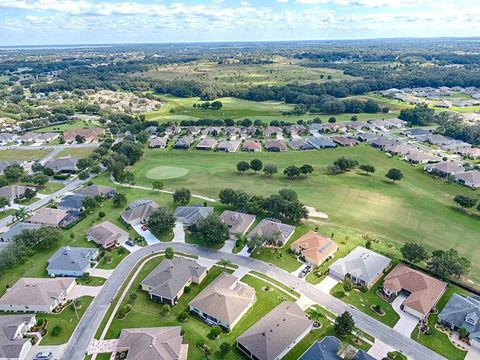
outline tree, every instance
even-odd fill
[[[19,165],[17,164],[12,164],[14,165],[10,165],[4,169],[4,178],[11,182],[16,182],[20,179],[25,175],[24,169]]]
[[[81,144],[79,143],[84,143],[86,139],[82,136],[80,135],[76,135],[75,138],[76,143]]]
[[[222,331],[222,329],[217,325],[216,325],[212,327],[209,333],[209,337],[212,339],[217,339],[221,333]]]
[[[170,315],[171,311],[171,306],[167,304],[162,305],[160,311],[161,315],[165,316],[165,317]]]
[[[358,166],[358,162],[359,161],[350,159],[343,157],[341,157],[334,161],[333,165],[338,167],[341,171],[341,172],[345,172],[355,168]]]
[[[237,163],[237,171],[242,173],[243,174],[250,169],[250,165],[246,162],[244,161],[242,161]]]
[[[367,164],[363,164],[359,166],[360,170],[361,170],[367,174],[373,174],[376,170],[374,166]]]
[[[283,200],[292,201],[298,201],[298,195],[295,190],[289,189],[282,189],[278,191],[279,195]]]
[[[298,166],[290,165],[292,166],[288,166],[284,171],[284,175],[286,175],[290,179],[296,176],[298,177],[300,174],[301,173],[300,168],[296,167]]]
[[[147,225],[150,230],[155,233],[159,234],[171,231],[175,225],[175,218],[173,212],[168,208],[157,208],[151,215],[148,220]]]
[[[393,168],[389,170],[385,176],[389,179],[392,180],[393,183],[395,183],[395,181],[399,181],[403,178],[403,174],[400,169]]]
[[[364,108],[364,112],[369,113],[376,113],[380,112],[380,107],[378,104],[378,103],[371,99],[370,99],[366,101]]]
[[[93,161],[89,158],[82,158],[78,160],[77,165],[76,165],[78,169],[82,170],[86,169],[91,166],[93,165]]]
[[[400,251],[402,255],[403,258],[407,261],[413,264],[415,264],[419,263],[428,259],[428,254],[424,247],[421,245],[416,243],[408,242],[401,247]]]
[[[164,186],[163,182],[156,180],[158,181],[153,181],[152,185],[152,189],[155,190],[162,190]]]
[[[462,195],[456,195],[454,198],[454,202],[461,206],[462,210],[472,208],[476,205],[477,201],[477,199]]]
[[[10,200],[8,198],[4,197],[0,197],[0,208],[5,209],[9,204],[10,206]]]
[[[335,175],[340,174],[342,173],[342,169],[339,166],[335,165],[331,165],[327,166],[327,172],[331,175]]]
[[[342,336],[344,336],[348,335],[353,331],[355,323],[352,316],[348,311],[345,311],[335,319],[335,323],[334,328],[337,333]]]
[[[252,159],[250,163],[250,167],[256,174],[259,171],[261,171],[263,167],[263,164],[261,160],[259,159]]]
[[[25,219],[29,215],[27,211],[24,207],[21,208],[15,211],[15,215],[14,215],[16,220],[21,221]]]
[[[175,254],[174,249],[170,247],[167,247],[165,250],[165,258],[168,259],[173,259]]]
[[[120,192],[118,192],[112,197],[113,205],[117,208],[121,208],[126,206],[127,204],[127,198],[125,194]]]
[[[343,287],[345,292],[348,292],[352,290],[353,289],[353,285],[349,277],[347,276],[346,275],[343,281]]]
[[[336,123],[336,118],[334,117],[329,117],[328,122],[331,123]]]
[[[35,189],[30,188],[26,188],[24,194],[24,198],[28,200],[33,199],[36,195],[37,193]]]
[[[222,190],[219,193],[219,197],[220,203],[227,205],[234,205],[237,199],[237,192],[231,188],[227,188]]]
[[[306,176],[309,174],[313,173],[314,170],[312,166],[308,164],[303,164],[300,168],[300,172]]]
[[[38,173],[34,175],[32,181],[35,185],[42,187],[48,183],[49,179],[47,175],[40,173]]]
[[[272,176],[277,173],[278,173],[278,170],[276,166],[272,165],[266,165],[263,169],[264,174],[271,177]]]
[[[91,197],[85,197],[83,201],[83,206],[86,212],[88,213],[95,209],[99,204],[95,198]]]
[[[223,355],[227,354],[230,351],[231,347],[230,343],[226,342],[223,342],[220,346],[220,350]]]
[[[105,212],[101,211],[98,213],[98,217],[102,219],[103,218],[106,216]]]
[[[468,330],[466,328],[462,327],[457,330],[459,331],[457,331],[460,338],[466,338],[469,334]]]
[[[210,246],[215,246],[223,244],[229,237],[229,231],[228,226],[224,223],[215,215],[211,214],[206,218],[199,221],[197,225],[198,231],[204,241]]]
[[[430,259],[427,263],[427,269],[433,274],[444,279],[448,279],[451,276],[459,277],[468,273],[470,269],[471,265],[470,260],[465,257],[460,256],[456,250],[452,249],[447,251],[441,250],[437,250],[432,253],[432,257]]]
[[[78,178],[81,180],[85,180],[88,179],[89,175],[90,174],[86,171],[83,171],[78,174]]]
[[[190,201],[191,197],[191,192],[189,189],[185,188],[180,188],[182,189],[177,189],[173,194],[173,199],[174,203],[183,206],[187,205]]]
[[[61,326],[57,325],[52,328],[52,330],[51,335],[55,337],[59,336],[63,331],[63,328]]]

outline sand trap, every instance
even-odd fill
[[[308,209],[308,214],[310,218],[328,219],[329,218],[327,214],[322,212],[317,211],[314,207],[306,206],[307,211]]]

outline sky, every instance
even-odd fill
[[[243,1],[223,0],[27,0],[0,0],[0,45],[40,45],[75,44],[192,42],[308,40],[419,37],[461,37],[480,36],[480,9],[479,0],[249,0]]]

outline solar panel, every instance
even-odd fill
[[[332,246],[333,241],[329,240],[331,241],[329,241],[319,249],[319,252],[323,253],[326,252],[327,249]]]

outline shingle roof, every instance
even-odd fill
[[[301,308],[295,303],[288,301],[284,301],[241,335],[236,341],[245,348],[257,358],[260,360],[274,360],[298,338],[302,334],[309,330],[312,326],[313,322],[307,318]]]
[[[470,333],[469,337],[480,341],[480,321],[477,320],[480,318],[480,298],[468,296],[466,297],[454,293],[439,315],[439,319],[454,325],[459,328],[463,327]],[[467,322],[466,320],[468,316],[474,322]]]
[[[213,139],[204,138],[197,144],[196,148],[205,148],[212,149],[216,146],[217,142],[217,140]]]
[[[3,241],[7,242],[12,240],[13,238],[21,233],[25,230],[35,230],[40,228],[44,225],[38,224],[34,224],[22,222],[20,222],[13,225],[5,232],[1,234],[0,233],[0,238],[4,240]]]
[[[56,253],[49,258],[48,262],[47,271],[59,270],[62,271],[84,271],[90,268],[90,263],[95,257],[98,252],[97,248],[88,248],[66,247],[61,247]]]
[[[35,315],[10,315],[0,316],[0,358],[20,358],[21,352],[25,343],[29,342],[31,340],[28,338],[16,338],[17,334],[17,330],[19,326],[23,326],[30,323]]]
[[[43,224],[49,226],[59,226],[64,219],[69,216],[68,212],[62,209],[45,208],[41,208],[35,212],[35,214],[28,218],[26,221],[30,222],[35,223]]]
[[[235,140],[231,140],[227,141],[221,141],[217,147],[218,150],[223,151],[221,150],[226,151],[233,152],[237,150],[240,144],[240,141]]]
[[[455,175],[456,180],[462,180],[467,183],[474,184],[474,186],[480,186],[480,171],[476,170],[473,170]]]
[[[454,175],[455,174],[461,173],[465,171],[463,165],[459,163],[452,161],[445,161],[435,164],[428,165],[427,164],[426,169],[430,171],[437,171],[442,173]]]
[[[287,147],[283,141],[279,140],[266,140],[264,144],[266,149],[268,150],[277,149],[281,151],[286,151],[287,149]]]
[[[284,244],[286,243],[295,230],[295,226],[290,225],[272,221],[271,220],[263,219],[250,233],[248,237],[251,238],[256,236],[263,238],[274,238],[278,241]]]
[[[302,236],[294,242],[290,248],[301,249],[301,253],[306,257],[310,259],[314,259],[318,262],[322,262],[337,250],[338,246],[332,239],[323,236],[312,230]]]
[[[76,194],[71,194],[73,195],[68,195],[62,198],[60,202],[58,203],[58,207],[63,209],[80,210],[83,206],[84,197],[80,195]]]
[[[252,224],[257,216],[233,211],[225,210],[220,216],[220,220],[224,223],[229,227],[229,232],[236,234],[244,234]]]
[[[320,342],[316,341],[298,360],[340,360],[345,358],[337,354],[341,346],[342,342],[337,338],[333,336],[325,336]],[[350,346],[348,350],[351,352],[356,352],[352,359],[353,360],[375,360],[375,358],[370,355],[362,350],[358,350]]]
[[[149,203],[132,208],[127,210],[121,214],[123,220],[128,223],[134,221],[147,220],[155,210],[159,208],[159,205],[154,202],[149,202]]]
[[[102,245],[106,245],[125,237],[128,238],[129,234],[125,231],[121,229],[117,226],[108,221],[105,221],[101,223],[90,228],[87,233],[89,237],[91,237],[97,244]]]
[[[262,149],[262,145],[259,143],[255,141],[245,141],[242,147],[242,150],[245,151],[260,150]]]
[[[182,207],[178,207],[175,211],[174,215],[178,220],[183,222],[184,224],[189,225],[196,224],[199,220],[207,218],[211,214],[213,213],[213,207],[191,206],[184,206]]]
[[[20,185],[12,185],[8,186],[5,186],[1,188],[0,189],[0,197],[4,197],[10,199],[14,199],[14,198],[23,196],[27,188],[33,189],[33,188]]]
[[[85,188],[76,191],[76,193],[82,195],[86,197],[105,196],[115,191],[115,189],[111,187],[98,185],[93,184]]]
[[[64,158],[59,158],[50,160],[45,163],[45,167],[50,168],[54,170],[58,169],[63,170],[68,170],[72,171],[76,170],[76,165],[78,161],[78,159],[73,157],[62,157]]]
[[[308,142],[303,139],[294,139],[288,142],[289,147],[295,150],[309,150],[314,149],[313,145],[309,144]]]

